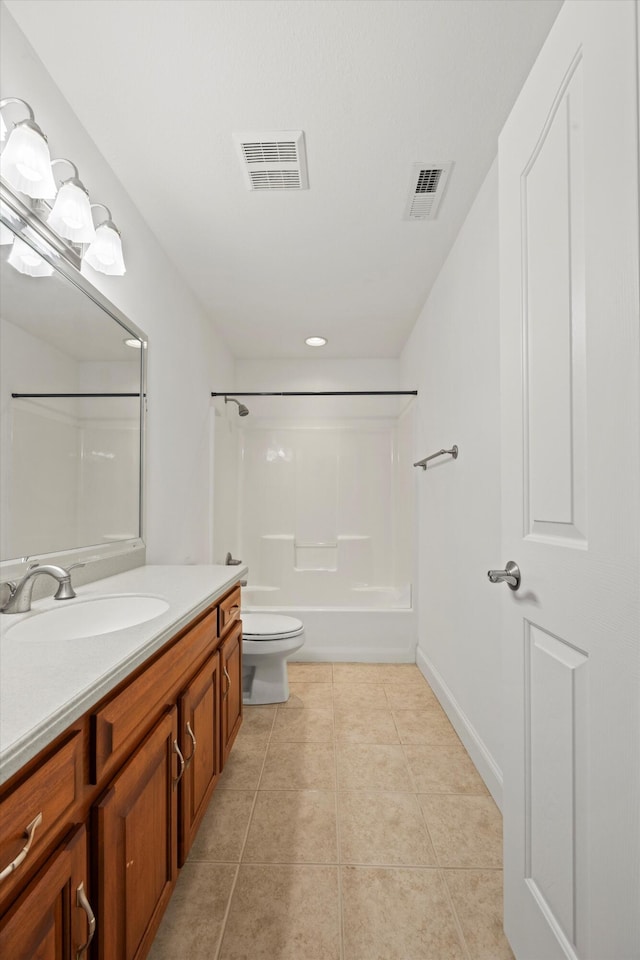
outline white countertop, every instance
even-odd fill
[[[77,600],[55,601],[53,597],[33,602],[30,614],[0,615],[0,784],[4,782],[110,691],[132,671],[247,574],[247,566],[161,566],[147,565],[76,588]],[[19,642],[11,638],[11,627],[46,610],[99,597],[128,594],[154,596],[169,602],[169,609],[152,620],[115,632],[87,638],[61,641],[37,640]]]

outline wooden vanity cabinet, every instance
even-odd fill
[[[193,679],[179,700],[179,719],[181,735],[181,748],[185,763],[185,769],[180,784],[179,861],[181,867],[184,863],[222,769],[222,744],[220,703],[222,694],[220,654],[217,650],[206,662]]]
[[[87,844],[85,826],[78,826],[51,856],[19,897],[5,917],[0,928],[0,957],[10,960],[85,960],[94,925],[92,909],[85,897],[87,886]]]
[[[97,904],[100,921],[97,937],[98,955],[102,960],[136,960],[146,956],[177,879],[177,842],[178,782],[182,768],[177,750],[177,711],[174,706],[155,726],[112,782],[106,794],[94,809]]]
[[[18,856],[24,846],[27,818],[43,813],[27,859],[0,884],[0,958],[10,960],[143,960],[148,952],[178,877],[242,721],[242,652],[239,587],[233,588],[71,727],[0,790],[0,870]],[[89,938],[89,900],[94,907],[97,922],[94,942],[88,951],[77,953]]]
[[[226,762],[243,719],[242,670],[242,621],[236,621],[235,625],[228,635],[223,641],[220,648],[222,675],[224,680],[222,698],[222,721],[221,725],[222,739],[222,764]]]

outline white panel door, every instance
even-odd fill
[[[567,0],[500,137],[499,164],[500,185],[503,553],[499,567],[511,559],[521,567],[522,585],[516,593],[504,584],[490,588],[503,591],[505,714],[504,793],[505,855],[505,928],[518,960],[637,960],[640,956],[640,327],[638,308],[638,166],[637,7],[633,0]]]

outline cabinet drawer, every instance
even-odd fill
[[[92,778],[94,783],[115,769],[150,726],[165,706],[170,704],[185,673],[196,668],[203,656],[212,648],[218,637],[217,622],[218,612],[214,609],[124,689],[92,716],[94,751],[92,766]]]
[[[226,596],[219,602],[219,633],[221,637],[229,630],[234,623],[240,619],[241,607],[241,591],[240,586],[236,587]]]
[[[82,734],[77,730],[30,774],[23,782],[7,795],[0,805],[0,871],[4,871],[9,865],[18,861],[17,865],[0,884],[0,893],[2,898],[19,883],[49,841],[58,832],[71,825],[80,803],[83,786],[82,751]],[[32,841],[25,856],[21,855],[28,842],[27,827],[31,831]],[[34,828],[33,824],[35,820],[40,820]]]

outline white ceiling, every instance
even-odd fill
[[[561,4],[561,0],[134,0],[7,0],[7,5],[52,76],[237,357],[309,356],[304,337],[319,333],[330,339],[322,357],[397,357],[495,155],[499,132]],[[232,138],[232,131],[305,130],[310,182],[308,192],[247,192]],[[456,162],[437,221],[411,222],[402,220],[413,162],[449,162]]]

